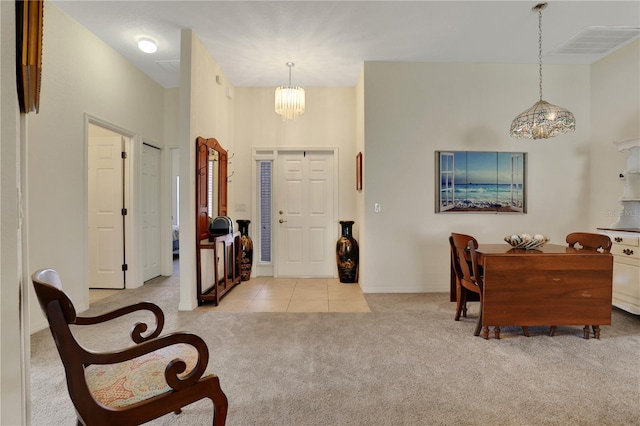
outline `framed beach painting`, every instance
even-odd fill
[[[505,213],[526,213],[526,186],[527,154],[523,152],[448,151],[435,151],[436,187],[436,213],[445,212],[482,212]]]

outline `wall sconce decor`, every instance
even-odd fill
[[[360,191],[360,189],[361,191],[363,186],[362,177],[362,152],[358,152],[356,155],[356,190]]]

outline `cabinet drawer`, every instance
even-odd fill
[[[637,237],[625,237],[613,235],[609,235],[611,239],[614,248],[617,245],[634,247],[638,247],[639,245],[639,241],[640,239]]]
[[[613,246],[611,252],[614,256],[614,261],[617,263],[621,263],[634,266],[640,267],[640,248],[637,247]],[[638,272],[640,275],[640,270]]]

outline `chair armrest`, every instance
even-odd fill
[[[177,358],[170,361],[165,368],[165,379],[168,385],[175,390],[179,390],[191,386],[197,382],[204,373],[208,364],[209,354],[207,346],[203,339],[196,335],[190,333],[176,332],[157,338],[152,339],[119,351],[105,352],[100,353],[94,352],[85,352],[84,365],[97,364],[113,364],[128,361],[141,356],[166,347],[180,343],[187,344],[195,348],[198,353],[198,358],[195,366],[189,374],[180,376],[186,369],[186,364],[184,360]]]
[[[146,323],[139,322],[132,327],[131,334],[132,340],[136,343],[141,343],[150,339],[155,338],[160,335],[164,326],[164,315],[162,310],[156,305],[150,302],[140,302],[135,304],[117,309],[104,314],[93,317],[84,317],[76,316],[74,324],[79,325],[91,325],[101,323],[120,317],[133,312],[147,310],[154,314],[156,323],[155,328],[151,333],[146,336],[142,336],[143,332],[147,331],[148,327]]]

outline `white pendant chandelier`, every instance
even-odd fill
[[[563,134],[569,131],[575,131],[575,119],[573,114],[569,111],[561,107],[550,104],[542,99],[542,10],[547,7],[547,3],[539,3],[531,9],[538,12],[539,18],[539,23],[538,27],[539,33],[539,88],[540,100],[531,107],[517,116],[511,123],[510,134],[512,137],[534,139],[548,138]]]
[[[292,62],[287,62],[286,65],[289,69],[289,85],[277,87],[275,93],[275,112],[280,115],[282,115],[282,120],[285,121],[293,119],[305,112],[305,91],[303,88],[296,86],[292,86],[291,81],[291,69],[295,64]]]

